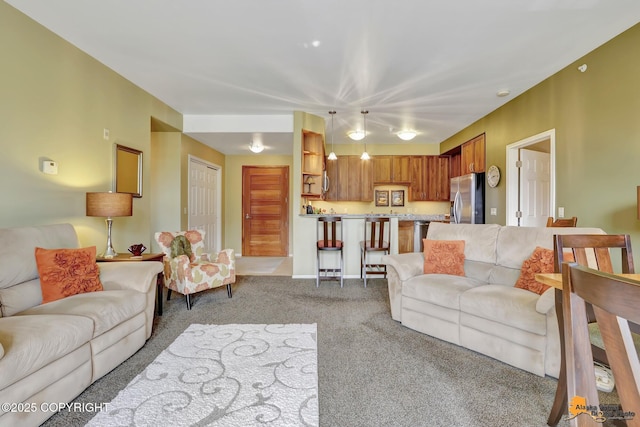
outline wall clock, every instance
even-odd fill
[[[488,168],[487,175],[487,182],[489,186],[493,188],[497,186],[500,180],[500,171],[498,167],[494,165],[492,165]]]

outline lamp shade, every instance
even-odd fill
[[[128,193],[98,192],[88,192],[86,195],[86,216],[105,217],[113,217],[132,216],[132,194]]]

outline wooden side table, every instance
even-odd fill
[[[134,261],[158,261],[162,263],[164,255],[163,253],[150,253],[135,257],[127,253],[128,254],[119,254],[112,258],[106,258],[99,256],[95,257],[97,262],[111,262]],[[164,281],[164,276],[163,272],[159,272],[157,278],[157,312],[159,316],[162,316],[163,309],[162,304]]]

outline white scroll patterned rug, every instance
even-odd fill
[[[101,412],[86,425],[93,426],[242,426],[319,426],[316,324],[253,325],[249,324],[213,325],[192,324],[140,374]]]

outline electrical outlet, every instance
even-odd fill
[[[558,210],[558,218],[564,218],[565,213],[564,208],[565,207],[559,207]]]
[[[105,140],[109,140],[110,134],[110,132],[108,128],[104,128],[103,131],[103,139]]]
[[[492,208],[490,209],[490,213],[492,216],[496,216],[497,214],[497,208]]]

